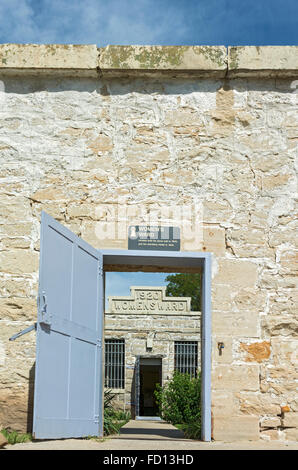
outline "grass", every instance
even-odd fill
[[[107,389],[104,392],[104,436],[108,436],[114,434],[119,434],[120,428],[130,420],[130,413],[123,411],[114,409],[112,402],[115,397],[115,395],[111,390]]]
[[[121,427],[125,425],[131,418],[130,413],[116,410],[111,411],[107,413],[105,409],[104,418],[104,438],[100,438],[97,436],[87,436],[86,439],[91,439],[98,440],[103,443],[105,439],[111,435],[119,434]]]
[[[121,427],[127,423],[130,419],[130,415],[129,413],[117,410],[113,410],[108,409],[110,410],[104,410],[104,435],[107,436],[115,434],[119,434]]]
[[[185,437],[189,439],[201,440],[201,423],[199,422],[194,422],[192,423],[183,423],[175,424],[175,427],[183,432]]]
[[[22,443],[30,441],[32,441],[32,435],[29,433],[20,433],[16,431],[8,431],[7,429],[3,429],[0,431],[7,440],[9,444],[14,445],[12,444]]]

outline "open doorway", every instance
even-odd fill
[[[135,399],[138,401],[139,417],[159,417],[159,411],[158,406],[155,399],[154,394],[157,384],[162,385],[162,358],[141,357],[139,363],[139,377],[140,383],[139,392]]]
[[[201,301],[201,272],[181,273],[174,270],[146,272],[143,266],[140,271],[105,271],[105,386],[111,389],[116,394],[115,407],[131,414],[132,419],[162,419],[155,395],[158,386],[163,386],[171,380],[175,371],[196,377],[200,374],[201,364],[201,311],[199,310]]]
[[[43,211],[41,219],[40,262],[37,323],[36,328],[36,368],[34,390],[34,408],[33,435],[39,439],[77,437],[89,435],[103,436],[103,404],[104,376],[103,371],[104,359],[103,355],[104,323],[104,274],[110,271],[135,272],[202,272],[201,321],[201,384],[202,440],[211,441],[211,253],[168,251],[95,249]],[[153,338],[148,335],[144,339],[147,349],[151,349]],[[125,369],[130,369],[133,377],[136,366],[125,362]],[[112,358],[117,358],[113,349]],[[180,308],[177,302],[176,311]],[[118,372],[124,369],[120,367]]]
[[[134,272],[138,271],[143,272],[201,272],[201,355],[200,359],[201,371],[201,440],[206,441],[211,441],[211,254],[204,252],[176,252],[135,250],[110,250],[106,249],[101,251],[103,258],[103,266],[105,274],[110,271]],[[131,366],[132,375],[134,367]]]

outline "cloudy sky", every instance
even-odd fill
[[[0,0],[0,43],[50,43],[95,44],[99,46],[114,44],[207,45],[298,45],[298,39],[298,0],[293,0]]]

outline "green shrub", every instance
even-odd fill
[[[200,424],[201,418],[201,384],[200,373],[197,378],[191,378],[189,374],[184,374],[179,372],[175,372],[172,379],[162,387],[157,384],[155,395],[156,401],[159,407],[160,414],[163,419],[173,424],[182,423],[188,424],[192,423],[196,423]]]
[[[23,443],[32,440],[32,435],[29,433],[20,433],[16,431],[11,431],[11,432],[6,429],[1,430],[1,432],[7,440],[9,444]]]
[[[200,439],[201,437],[201,422],[199,421],[195,422],[189,423],[184,423],[178,428],[181,429],[184,433],[185,437],[191,439]]]
[[[112,402],[115,396],[115,394],[110,390],[105,390],[104,393],[104,435],[106,436],[119,433],[121,427],[125,424],[130,420],[130,413],[119,410],[115,410],[113,407]]]
[[[120,422],[115,420],[115,418],[108,412],[104,411],[104,434],[105,436],[113,434],[119,433],[120,428],[122,427],[123,423]]]
[[[104,410],[113,410],[112,402],[116,394],[112,392],[113,391],[109,389],[105,389],[104,392]]]
[[[114,410],[114,416],[116,420],[128,422],[131,418],[131,414],[127,411],[119,410]]]

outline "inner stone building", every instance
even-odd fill
[[[40,248],[40,219],[43,210],[95,249],[128,250],[128,226],[155,224],[180,228],[180,252],[210,253],[212,265],[211,401],[212,438],[216,440],[298,440],[297,361],[297,203],[298,97],[298,48],[294,46],[232,46],[125,46],[0,44],[0,428],[31,431],[34,400],[36,334],[34,330],[10,342],[11,336],[36,322]],[[162,329],[158,330],[155,338],[138,336],[139,348],[133,355],[146,356],[152,339],[156,368],[162,355]],[[113,312],[113,302],[106,316],[107,328],[117,327],[117,338],[109,328],[106,334],[111,339],[120,339],[129,315]],[[194,312],[187,312],[190,323],[197,329],[200,322]],[[176,332],[168,357],[174,354],[173,346],[183,338]],[[154,315],[146,311],[147,320],[154,321]],[[164,322],[173,317],[164,312]],[[196,341],[192,334],[184,340]],[[127,367],[127,377],[134,372]],[[179,309],[174,315],[182,318]],[[225,346],[220,355],[220,343]]]
[[[191,311],[191,298],[165,296],[166,287],[131,286],[131,296],[123,297],[109,296],[109,308],[105,312],[105,386],[116,394],[115,405],[121,409],[130,412],[133,417],[140,416],[158,416],[158,411],[154,398],[154,391],[157,383],[163,385],[172,377],[174,370],[196,377],[200,366],[200,313]]]

